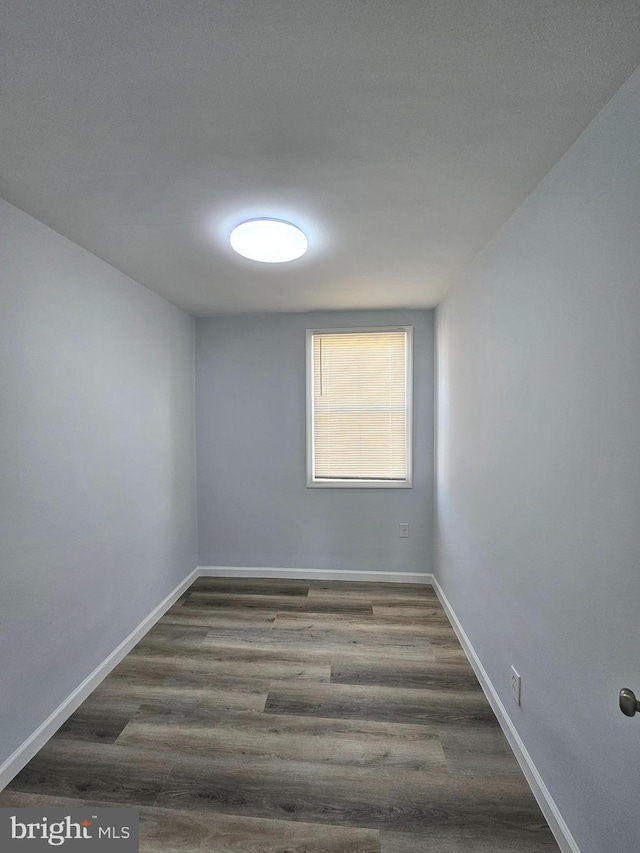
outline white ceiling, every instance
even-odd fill
[[[1,77],[0,195],[160,294],[195,314],[433,306],[640,62],[640,2],[634,0],[32,0],[3,0],[0,23]],[[311,247],[306,257],[287,265],[261,265],[234,255],[225,242],[229,231],[240,220],[261,215],[290,219],[307,231]]]

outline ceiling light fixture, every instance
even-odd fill
[[[308,245],[307,237],[299,228],[292,224],[284,221],[266,218],[246,220],[232,230],[229,238],[231,247],[239,254],[249,259],[267,263],[280,263],[294,260],[300,257],[307,251]]]

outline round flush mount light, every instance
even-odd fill
[[[280,263],[294,260],[300,257],[307,251],[308,245],[307,237],[299,228],[292,224],[281,220],[265,218],[246,220],[232,230],[229,238],[231,247],[238,253],[248,259],[268,263]]]

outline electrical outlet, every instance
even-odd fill
[[[409,523],[399,523],[399,538],[409,538]]]
[[[521,696],[521,677],[512,665],[511,670],[511,689],[513,698],[517,705],[521,704],[520,698]]]

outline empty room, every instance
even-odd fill
[[[8,853],[57,847],[159,853],[602,853],[639,850],[640,654],[640,6],[636,0],[353,0],[180,0],[4,0],[0,24],[0,848]]]

